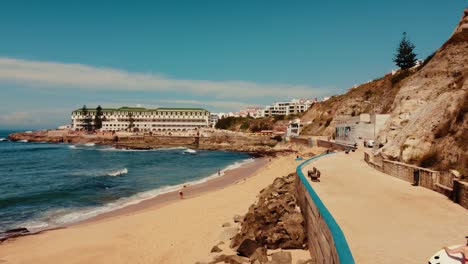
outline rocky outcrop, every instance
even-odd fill
[[[284,177],[275,179],[271,185],[261,191],[257,202],[250,207],[248,212],[243,219],[241,231],[232,239],[231,246],[235,248],[240,246],[247,240],[252,240],[260,246],[270,249],[302,249],[306,248],[307,239],[305,235],[304,224],[304,220],[294,197],[294,187],[295,173]]]
[[[402,161],[408,163],[414,163],[426,167],[430,167],[438,169],[460,169],[466,172],[468,159],[466,145],[468,129],[467,119],[468,79],[468,21],[468,11],[465,10],[464,15],[453,35],[434,55],[430,61],[416,73],[404,80],[391,108],[391,115],[384,128],[378,135],[378,141],[385,145],[377,152],[387,159]]]
[[[250,152],[256,156],[269,156],[284,152],[292,152],[287,148],[274,148],[278,142],[267,136],[256,135],[237,132],[214,130],[204,133],[200,136],[153,135],[145,134],[133,135],[128,133],[123,135],[119,134],[88,134],[62,130],[43,130],[39,131],[15,133],[9,135],[10,140],[15,141],[26,140],[32,142],[43,142],[60,143],[81,144],[92,143],[104,145],[110,145],[117,148],[134,149],[151,149],[165,147],[185,147],[209,150],[224,150]]]

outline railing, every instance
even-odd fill
[[[331,235],[336,253],[338,256],[338,263],[345,264],[354,264],[355,262],[345,237],[341,229],[331,214],[321,200],[310,184],[305,176],[302,171],[302,167],[308,163],[323,156],[332,155],[333,153],[328,154],[322,154],[309,159],[301,163],[296,169],[297,174],[302,184],[308,192],[304,193],[309,195],[313,203],[317,209],[319,215],[317,216],[320,222],[320,217],[325,222]],[[312,221],[314,225],[320,225],[316,219],[306,219],[306,221]],[[305,218],[310,217],[304,209],[305,208],[301,208],[303,212]],[[303,201],[307,201],[309,199],[297,199],[304,205]],[[326,260],[325,259],[326,263],[335,263],[337,262]],[[327,257],[332,258],[335,252],[332,248],[332,256]],[[314,239],[310,235],[308,239]],[[298,194],[300,192],[298,187]],[[327,236],[325,233],[325,237]]]

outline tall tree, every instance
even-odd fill
[[[89,112],[86,106],[87,105],[83,105],[82,110],[82,114],[84,117],[82,121],[83,121],[83,128],[87,131],[91,131],[92,129],[92,123],[91,125],[92,120],[91,115],[90,117]]]
[[[129,122],[128,130],[129,128],[131,131],[134,126],[134,120],[133,115],[130,111],[128,114]]]
[[[408,40],[407,38],[407,34],[408,33],[404,32],[398,48],[393,60],[396,64],[399,67],[403,70],[406,70],[411,68],[415,66],[416,64],[417,59],[417,55],[418,54],[414,53],[415,45]]]
[[[95,129],[99,129],[102,128],[102,115],[103,115],[101,106],[99,105],[96,109],[96,113],[94,119],[94,127]]]

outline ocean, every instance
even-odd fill
[[[217,177],[218,169],[231,169],[252,161],[247,153],[197,150],[196,155],[186,154],[183,148],[173,148],[149,150],[121,150],[110,147],[90,144],[78,145],[1,141],[0,146],[0,232],[19,227],[25,227],[34,232],[45,229],[57,227],[76,222],[157,196],[159,194],[179,189],[182,185],[202,182],[212,177]],[[14,131],[0,131],[0,139],[5,138]]]

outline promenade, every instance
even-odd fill
[[[464,238],[468,233],[468,211],[459,205],[452,202],[444,196],[431,190],[420,187],[415,187],[406,182],[380,172],[370,167],[364,162],[362,149],[348,154],[340,153],[320,158],[304,166],[303,173],[315,166],[321,173],[321,182],[311,182],[312,186],[340,226],[346,237],[356,263],[404,263],[408,264],[425,263],[437,251],[446,245],[452,245],[466,243]]]

